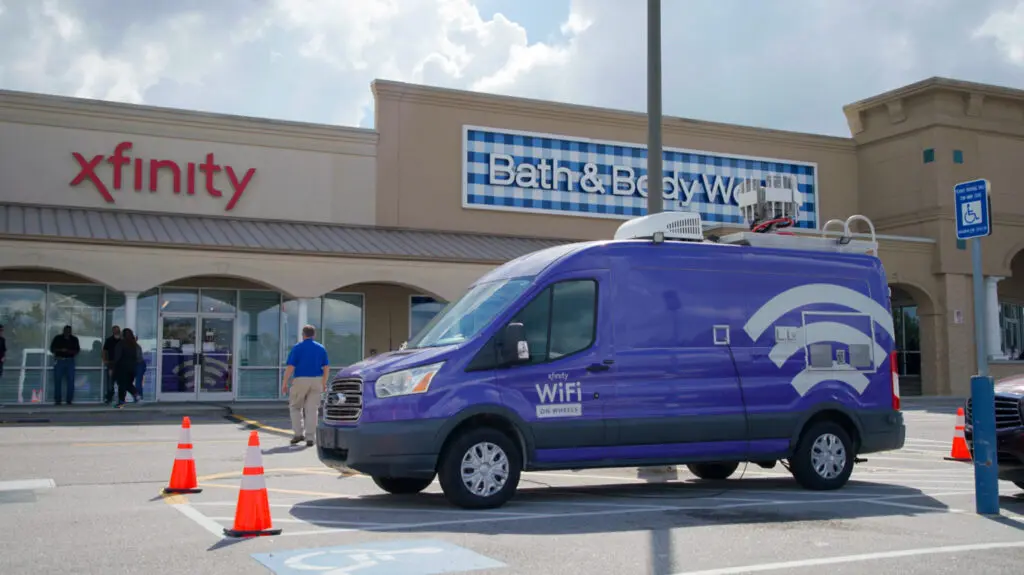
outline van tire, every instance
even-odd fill
[[[819,491],[839,489],[846,484],[852,472],[856,455],[853,449],[853,443],[849,435],[842,426],[833,421],[826,420],[817,422],[803,432],[799,440],[793,455],[789,460],[791,473],[799,484],[806,489]],[[826,459],[830,454],[834,457],[838,457],[842,467],[837,470],[833,462]],[[816,462],[822,473],[816,470]]]
[[[450,442],[442,454],[438,470],[438,477],[446,499],[455,506],[467,509],[488,509],[500,507],[512,498],[518,485],[522,466],[522,455],[516,443],[503,432],[487,427],[478,427],[467,430]],[[469,489],[463,480],[463,461],[468,458],[467,465],[471,466],[473,457],[471,451],[478,456],[486,449],[490,450],[490,455],[498,459],[502,472],[496,474],[496,478],[504,477],[504,481],[496,491],[485,495],[475,493]]]
[[[416,494],[421,492],[433,482],[434,477],[426,478],[402,478],[373,476],[372,480],[379,488],[388,493],[397,495],[412,494]]]
[[[706,463],[688,464],[687,467],[690,472],[699,478],[705,480],[724,480],[729,478],[737,469],[739,464],[738,462],[725,462],[721,463]]]

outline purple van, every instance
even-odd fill
[[[905,432],[893,359],[894,339],[888,287],[875,240],[854,239],[847,220],[840,238],[785,235],[761,228],[706,241],[698,215],[668,211],[625,223],[614,240],[572,243],[523,256],[489,272],[440,313],[401,350],[378,355],[339,371],[325,394],[318,434],[318,456],[327,466],[363,472],[389,493],[417,493],[437,478],[449,502],[464,508],[500,507],[514,495],[522,471],[686,464],[692,473],[705,480],[724,480],[746,461],[771,469],[780,460],[804,488],[819,490],[838,489],[848,481],[857,455],[903,447]]]

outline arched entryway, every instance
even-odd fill
[[[66,373],[73,382],[75,403],[98,402],[103,396],[102,346],[119,305],[124,305],[117,292],[93,278],[66,271],[43,267],[8,267],[0,270],[0,322],[3,326],[6,350],[0,382],[0,404],[46,403],[53,402],[55,377],[51,344],[65,326],[70,326],[79,343],[80,351],[74,359],[74,370]]]
[[[906,283],[890,284],[897,366],[900,377],[900,391],[903,396],[933,395],[939,393],[939,382],[935,376],[936,370],[934,350],[937,343],[934,323],[935,319],[933,300],[922,288]]]

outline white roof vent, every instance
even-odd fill
[[[621,224],[614,236],[615,240],[630,239],[657,239],[656,234],[660,235],[663,240],[705,241],[700,213],[667,211],[633,219]]]

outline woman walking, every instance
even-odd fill
[[[136,376],[138,362],[143,361],[142,351],[136,340],[134,332],[127,328],[122,331],[122,336],[115,349],[113,366],[114,378],[118,388],[118,401],[115,407],[122,408],[125,404],[126,393],[130,392],[137,403],[140,399],[140,395],[133,382]]]

